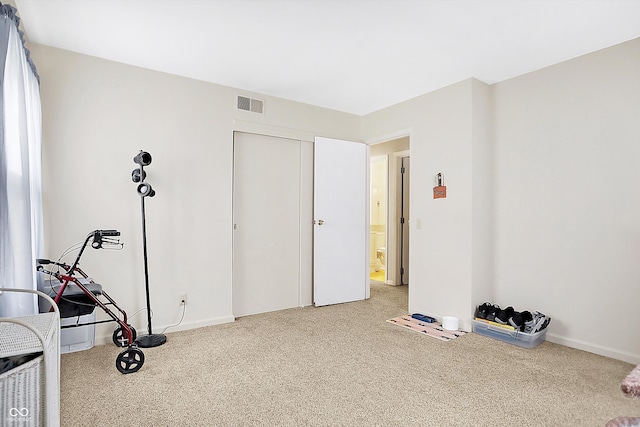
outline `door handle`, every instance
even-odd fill
[[[324,220],[320,219],[321,220],[317,220],[317,224],[319,225],[323,225],[324,224]],[[313,222],[316,223],[316,221]]]

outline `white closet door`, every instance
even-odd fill
[[[233,241],[233,314],[237,317],[299,306],[300,271],[300,141],[254,134],[236,132],[234,136]]]

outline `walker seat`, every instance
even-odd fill
[[[78,287],[75,283],[70,282],[67,285],[58,303],[61,318],[66,318],[86,315],[92,313],[96,306],[95,300],[87,296],[83,290]],[[102,285],[88,282],[83,284],[87,290],[95,296],[102,296]],[[47,290],[47,294],[52,298],[57,297],[57,289],[52,289]]]

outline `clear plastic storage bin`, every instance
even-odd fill
[[[525,348],[533,348],[545,341],[546,337],[547,328],[546,328],[539,332],[531,334],[494,325],[482,321],[472,320],[472,328],[473,332],[482,335],[493,338],[512,344]]]

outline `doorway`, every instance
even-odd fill
[[[386,197],[380,201],[380,208],[385,204],[384,246],[370,242],[370,260],[373,264],[380,255],[384,258],[384,277],[383,284],[392,285],[405,285],[409,283],[409,203],[410,199],[409,182],[410,178],[409,169],[409,146],[410,140],[409,135],[369,146],[370,147],[371,161],[371,230],[371,241],[380,236],[379,231],[375,223],[378,205],[374,195],[374,171],[378,162],[385,162],[386,167],[385,182],[384,186],[375,183],[379,193],[381,187],[386,189]],[[370,281],[373,285],[378,283],[380,275]],[[375,269],[370,269],[373,274]]]
[[[387,268],[386,257],[386,250],[388,190],[388,155],[370,157],[370,225],[369,270],[371,283],[378,284],[386,283],[386,272]]]

